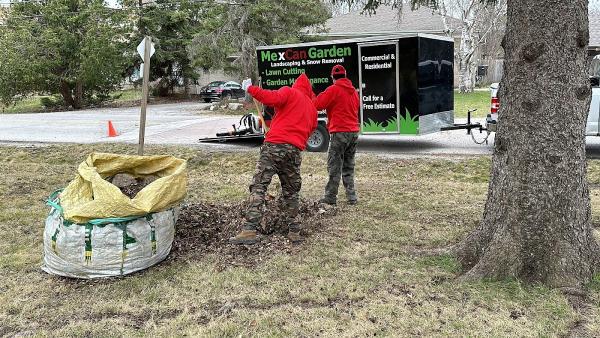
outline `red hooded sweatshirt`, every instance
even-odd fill
[[[336,82],[318,95],[315,101],[316,110],[326,110],[328,119],[327,126],[329,133],[342,132],[359,132],[358,114],[359,108],[359,98],[357,93],[350,80],[346,78],[342,78],[335,81]]]
[[[256,99],[265,105],[274,107],[275,113],[268,132],[267,131],[265,142],[280,144],[291,144],[303,151],[306,148],[307,140],[317,126],[317,111],[314,106],[312,99],[314,95],[309,79],[305,74],[301,74],[294,83],[292,87],[285,86],[277,90],[266,90],[256,86],[250,86],[248,92]]]

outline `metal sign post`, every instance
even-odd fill
[[[137,50],[141,57],[142,56],[144,61],[143,66],[143,80],[142,93],[141,104],[140,127],[139,132],[138,151],[138,155],[143,155],[145,134],[146,114],[147,105],[149,76],[150,66],[150,59],[154,51],[154,47],[151,41],[151,37],[146,36],[143,41],[139,44]]]

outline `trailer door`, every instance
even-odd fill
[[[381,41],[372,43],[359,44],[359,75],[360,115],[361,133],[399,133],[400,129],[399,118],[399,79],[397,59],[398,49],[397,41]]]

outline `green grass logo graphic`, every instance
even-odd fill
[[[410,111],[406,110],[406,116],[400,116],[400,120],[394,117],[389,119],[384,122],[376,122],[369,118],[366,122],[363,122],[362,128],[362,132],[390,132],[388,133],[400,132],[400,134],[417,135],[419,130],[419,126],[418,115],[413,117],[411,116]]]
[[[401,115],[400,118],[400,134],[409,134],[416,135],[418,134],[419,126],[418,115],[411,117],[411,115],[409,111],[405,109],[406,113],[406,117]]]
[[[364,122],[362,130],[364,132],[398,132],[398,122],[396,118],[391,118],[384,122],[376,122],[369,118],[368,122]]]

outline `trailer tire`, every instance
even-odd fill
[[[306,150],[313,152],[323,152],[327,151],[329,144],[330,139],[329,138],[329,134],[327,130],[326,126],[321,123],[319,123],[317,127],[310,136],[307,142],[307,146]]]

